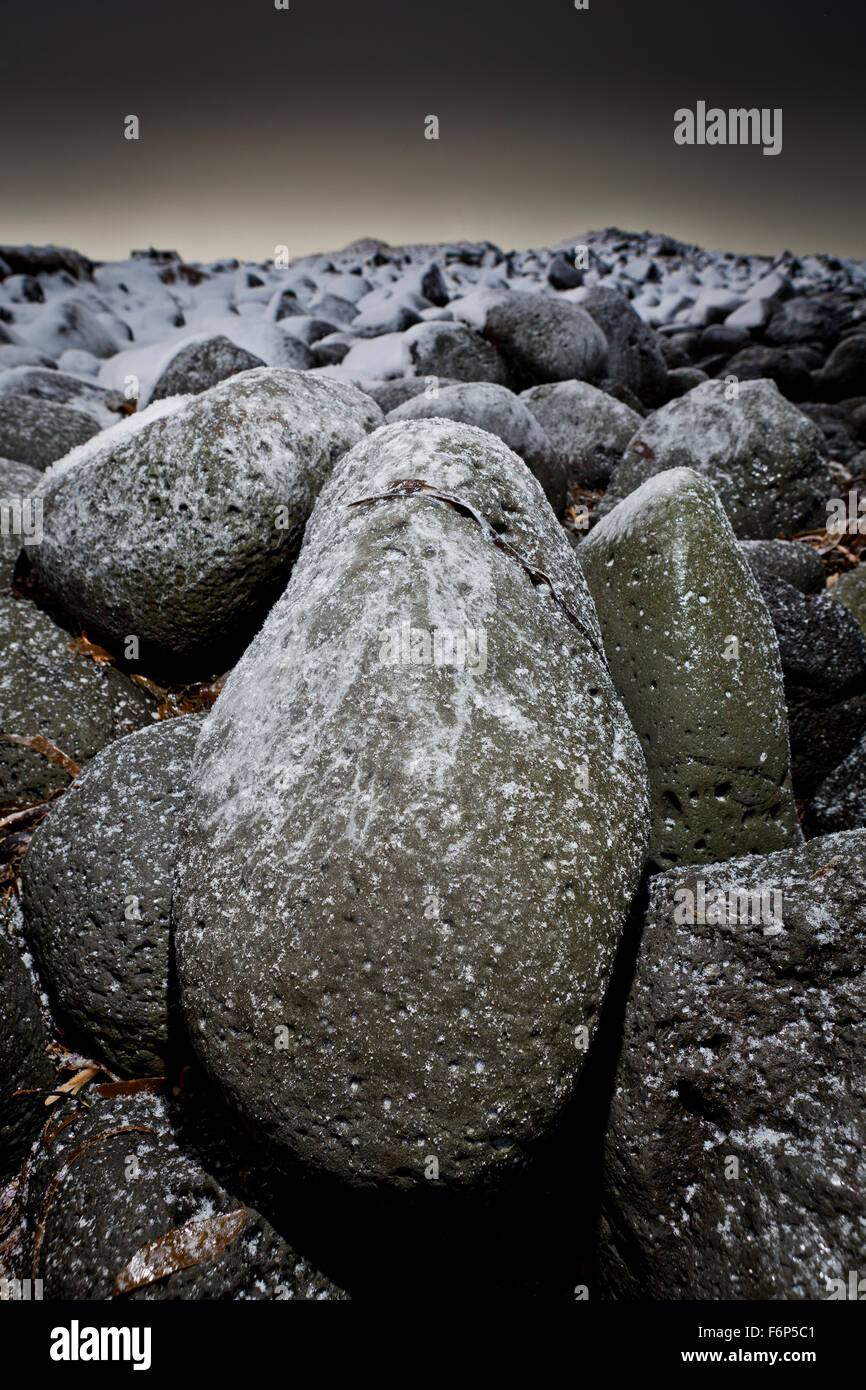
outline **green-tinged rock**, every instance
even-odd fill
[[[792,798],[786,710],[778,646],[769,614],[712,486],[690,469],[674,469],[648,481],[611,512],[576,550],[596,605],[614,681],[642,743],[649,770],[653,804],[653,858],[656,865],[720,861],[745,852],[765,852],[799,843],[802,839]]]
[[[253,635],[288,578],[311,506],[335,459],[382,421],[375,402],[351,386],[280,368],[261,368],[232,377],[197,396],[160,401],[69,457],[47,475],[39,494],[44,500],[44,540],[27,552],[39,576],[90,634],[122,651],[130,634],[138,638],[141,662],[179,677],[202,678],[226,667]]]

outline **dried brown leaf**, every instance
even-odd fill
[[[194,1267],[212,1259],[226,1250],[242,1230],[246,1220],[246,1209],[242,1207],[237,1210],[197,1221],[193,1221],[172,1230],[140,1247],[116,1277],[111,1296],[116,1297],[148,1285],[181,1270]]]

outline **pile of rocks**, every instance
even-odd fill
[[[470,1262],[476,1287],[624,1298],[818,1298],[855,1267],[865,1234],[863,1083],[855,1040],[864,1008],[862,935],[866,857],[866,608],[857,530],[840,541],[828,522],[866,473],[866,265],[822,257],[727,257],[654,236],[607,231],[553,250],[504,254],[490,244],[392,248],[374,241],[290,264],[190,266],[168,252],[103,266],[56,248],[0,248],[0,987],[5,1052],[0,1115],[0,1273],[40,1278],[55,1298],[339,1298],[376,1293],[383,1281],[438,1288],[441,1249]],[[493,1229],[520,1229],[518,1271],[506,1268]],[[567,1204],[580,1209],[571,1245],[561,1237]]]

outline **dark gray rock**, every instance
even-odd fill
[[[641,425],[641,418],[628,406],[585,382],[570,381],[537,386],[523,392],[520,398],[536,418],[565,464],[569,483],[591,488],[606,484],[614,468],[618,465],[627,444]]]
[[[157,400],[177,395],[198,394],[237,374],[264,366],[262,359],[244,350],[222,335],[187,345],[175,354],[161,374],[153,388],[150,399]]]
[[[520,389],[545,382],[578,379],[596,381],[603,375],[608,363],[608,347],[605,335],[585,309],[563,299],[522,291],[507,291],[495,295],[487,307],[482,334],[508,362],[513,385]]]
[[[724,369],[725,375],[733,375],[742,380],[766,379],[774,381],[783,395],[791,401],[803,401],[814,397],[811,373],[804,364],[799,352],[754,345],[737,352],[729,359]]]
[[[24,532],[34,535],[40,530],[39,513],[28,508],[28,500],[42,477],[39,471],[27,465],[0,458],[0,589],[7,587],[11,584],[18,559],[22,548]]]
[[[713,862],[746,852],[760,853],[794,844],[801,838],[792,796],[784,691],[777,644],[765,605],[712,486],[692,470],[678,469],[649,480],[598,524],[576,550],[596,606],[614,682],[643,745],[650,778],[653,825],[651,856],[654,864]]]
[[[821,451],[827,457],[848,466],[852,463],[860,447],[857,441],[851,419],[842,405],[830,403],[805,402],[800,404],[801,412],[814,422],[821,431]]]
[[[392,410],[387,418],[387,423],[426,418],[445,418],[471,425],[496,435],[522,459],[541,483],[549,502],[558,516],[563,511],[566,501],[566,472],[560,453],[556,450],[536,417],[521,400],[506,388],[492,383],[459,383],[439,390],[436,396],[418,395]]]
[[[642,870],[648,829],[645,772],[639,746],[609,679],[591,600],[570,547],[532,473],[494,436],[448,420],[423,420],[381,429],[343,459],[319,499],[291,583],[228,681],[196,750],[175,905],[179,978],[191,1038],[209,1073],[274,1153],[293,1153],[350,1182],[423,1187],[433,1158],[442,1184],[465,1188],[522,1164],[525,1147],[544,1132],[566,1102],[582,1062],[580,1029],[593,1027],[628,904]],[[487,518],[494,532],[548,576],[574,619],[466,514],[465,503]],[[460,500],[458,507],[419,494],[348,508],[414,476]]]
[[[73,638],[30,602],[0,592],[0,733],[26,737],[42,736],[81,767],[110,741],[150,722],[153,705],[148,697],[112,666],[101,666],[73,650]],[[38,803],[70,785],[70,775],[42,754],[27,747],[6,744],[0,738],[0,810],[12,810]]]
[[[88,1054],[103,1058],[121,1075],[163,1075],[169,1048],[169,943],[171,896],[179,821],[185,797],[192,755],[203,720],[195,714],[154,724],[119,740],[95,756],[87,770],[37,828],[21,869],[25,930],[43,982],[62,1018],[73,1027]]]
[[[823,368],[814,373],[814,381],[818,389],[817,393],[820,398],[829,401],[839,401],[862,394],[866,389],[866,335],[856,334],[841,341],[829,356]]]
[[[776,306],[763,332],[768,344],[785,347],[795,343],[819,342],[828,346],[836,341],[852,317],[852,305],[841,296],[831,292],[811,295],[800,295],[790,298]]]
[[[764,573],[757,577],[777,634],[783,668],[790,723],[793,784],[798,798],[811,795],[819,782],[845,757],[864,728],[866,713],[866,639],[854,615],[826,593],[819,597],[806,596],[772,574]]]
[[[2,408],[2,398],[10,393],[71,406],[90,415],[106,424],[116,422],[116,415],[112,416],[112,393],[92,380],[63,371],[37,367],[22,367],[7,371],[0,376],[0,408]]]
[[[592,288],[579,306],[590,315],[602,330],[608,345],[607,375],[630,389],[649,407],[660,406],[667,398],[667,366],[662,356],[655,333],[640,317],[625,297],[612,289]]]
[[[755,539],[789,534],[826,521],[826,501],[835,491],[832,478],[818,451],[822,440],[816,426],[780,394],[774,383],[761,380],[740,383],[735,396],[725,382],[709,381],[650,415],[630,443],[598,511],[603,515],[649,478],[675,467],[690,467],[712,482],[738,537]]]
[[[0,256],[12,273],[34,275],[43,273],[54,274],[64,271],[76,279],[88,281],[92,279],[94,264],[77,251],[53,246],[22,246],[2,245],[0,249]]]
[[[603,1294],[611,1298],[649,1300],[823,1300],[861,1264],[866,1235],[866,1106],[860,1021],[866,1007],[862,947],[866,923],[866,832],[858,831],[816,839],[798,849],[685,871],[673,870],[652,880],[636,973],[626,1009],[624,1041],[611,1109],[605,1160],[605,1209],[601,1245]],[[699,912],[699,880],[703,885],[705,912]]]
[[[783,580],[804,594],[817,594],[825,590],[825,571],[820,553],[805,542],[794,542],[771,539],[760,541],[749,540],[740,542],[740,547],[753,573],[759,578],[768,574]]]
[[[39,1000],[31,977],[14,943],[0,931],[0,1179],[17,1171],[46,1118],[45,1094],[26,1095],[26,1091],[45,1092],[53,1082],[54,1070],[46,1050],[48,1041]],[[8,920],[10,908],[0,903],[0,928]]]
[[[392,411],[406,402],[424,394],[429,391],[427,379],[418,377],[390,380],[372,380],[366,381],[363,388],[367,394],[371,395],[386,416]],[[451,380],[436,379],[439,389],[457,384]]]
[[[224,668],[250,638],[288,578],[313,501],[336,459],[382,420],[376,403],[352,386],[280,368],[263,368],[232,377],[201,395],[167,406],[161,401],[109,431],[88,451],[47,476],[40,491],[44,499],[44,540],[27,552],[39,576],[90,634],[121,649],[130,633],[139,637],[141,660],[176,674],[199,677]]]
[[[837,700],[831,693],[786,686],[791,750],[792,776],[796,797],[805,799],[812,796],[820,784],[846,757],[866,730],[866,694],[858,694]]]
[[[807,827],[812,834],[820,835],[842,830],[849,830],[866,827],[866,738],[861,738],[848,755],[819,785],[807,813]]]
[[[25,395],[4,392],[0,397],[0,455],[41,470],[100,432],[101,424],[93,415],[66,405]]]
[[[558,253],[551,261],[547,271],[547,281],[555,290],[562,291],[579,287],[583,281],[584,271],[577,268],[575,262],[563,253]]]
[[[691,366],[684,366],[668,369],[667,382],[667,394],[669,399],[679,398],[709,379],[707,373],[699,368]]]
[[[786,684],[830,693],[838,699],[866,688],[866,637],[852,612],[828,594],[820,597],[805,595],[772,573],[765,571],[757,577],[776,632]]]
[[[439,378],[460,381],[483,381],[504,384],[506,379],[506,366],[496,349],[465,324],[442,321],[431,321],[416,325],[405,334],[411,368],[418,377],[435,376]]]
[[[322,1300],[346,1298],[343,1292],[304,1258],[298,1255],[257,1210],[245,1206],[215,1179],[190,1147],[180,1143],[161,1096],[142,1094],[117,1098],[94,1098],[90,1109],[79,1109],[66,1124],[55,1123],[53,1142],[40,1146],[29,1177],[28,1214],[31,1236],[28,1272],[43,1280],[46,1300],[109,1300],[123,1271],[128,1279],[117,1296],[135,1301],[190,1300]],[[168,1272],[154,1281],[154,1261],[163,1253]],[[144,1248],[161,1242],[156,1256]]]

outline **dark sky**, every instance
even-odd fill
[[[453,237],[488,238],[507,248],[551,244],[606,224],[663,231],[710,246],[738,250],[817,250],[866,257],[866,181],[864,171],[866,6],[801,0],[593,0],[583,13],[569,0],[294,0],[279,12],[271,0],[71,0],[26,0],[5,9],[0,72],[0,240],[67,243],[97,258],[125,256],[133,246],[169,246],[196,260],[230,254],[262,260],[287,243],[292,255],[335,248],[363,234],[395,242]],[[783,152],[773,159],[756,148],[682,148],[673,143],[674,110],[701,100],[720,107],[783,107]],[[123,118],[139,115],[141,140],[123,139]],[[440,141],[424,140],[424,117],[440,117]]]

